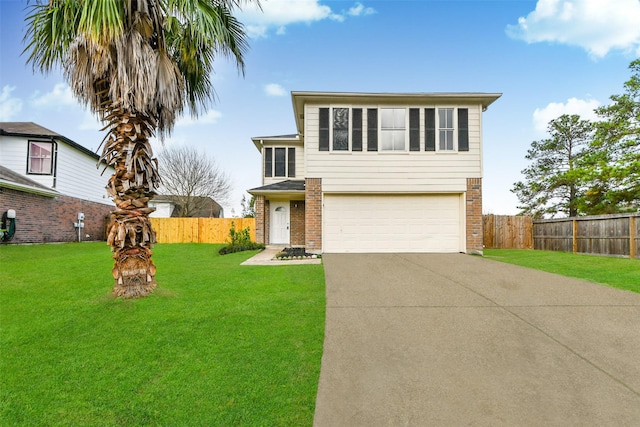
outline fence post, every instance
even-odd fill
[[[578,249],[577,237],[578,231],[578,227],[577,220],[573,219],[572,223],[573,221],[572,244],[572,250],[574,254],[577,253]]]
[[[630,215],[629,220],[629,238],[630,252],[629,250],[630,259],[634,259],[636,256],[635,230],[635,217]]]

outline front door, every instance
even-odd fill
[[[289,226],[289,202],[271,202],[270,235],[270,244],[289,244],[290,239]]]

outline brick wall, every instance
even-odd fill
[[[305,247],[307,251],[313,251],[318,252],[322,250],[322,180],[319,178],[307,178],[305,186],[305,225],[306,229],[305,236]]]
[[[256,230],[256,242],[265,244],[265,216],[264,211],[265,199],[263,195],[259,195],[255,197],[255,208]]]
[[[42,196],[6,188],[0,188],[0,215],[9,209],[16,210],[16,229],[14,237],[9,243],[29,243],[70,242],[77,241],[78,237],[77,229],[72,224],[77,221],[77,214],[82,211],[85,215],[85,226],[82,230],[81,235],[82,240],[106,240],[106,229],[109,213],[116,207],[65,196],[60,196],[55,198]]]
[[[482,206],[482,178],[467,178],[466,205],[466,243],[467,253],[476,254],[482,254],[483,250],[483,229]]]
[[[266,245],[270,244],[270,202],[269,200],[265,200],[264,207],[263,212],[264,210],[264,244]]]
[[[290,244],[293,246],[305,246],[305,202],[300,200],[294,200],[290,202]]]

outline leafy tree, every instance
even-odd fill
[[[192,147],[183,146],[175,148],[169,148],[160,153],[158,157],[159,163],[159,168],[162,178],[160,189],[164,194],[170,196],[177,203],[180,217],[191,217],[210,206],[210,198],[222,205],[228,201],[232,188],[231,180],[228,175],[221,170],[214,160]]]
[[[629,64],[633,75],[624,85],[625,92],[621,95],[614,95],[610,97],[612,103],[595,110],[602,120],[597,123],[596,137],[593,144],[589,162],[592,168],[591,181],[585,204],[593,213],[610,212],[629,210],[636,210],[640,208],[640,58]]]
[[[577,216],[579,203],[584,192],[582,182],[583,172],[581,168],[581,162],[593,135],[593,126],[588,120],[583,120],[577,115],[563,115],[551,121],[548,126],[549,138],[533,142],[525,157],[533,163],[522,171],[526,180],[516,182],[511,191],[517,195],[523,213],[537,217],[554,216],[560,213],[570,216]]]
[[[151,246],[154,235],[148,217],[148,203],[160,179],[148,139],[156,133],[162,138],[170,133],[177,117],[187,109],[194,115],[207,107],[214,97],[210,76],[215,59],[220,55],[230,57],[244,73],[243,55],[247,48],[244,28],[231,13],[243,3],[258,2],[253,0],[40,0],[33,5],[27,20],[26,49],[30,54],[27,61],[37,70],[47,72],[58,66],[62,66],[66,80],[77,98],[102,118],[107,130],[101,160],[114,167],[116,172],[110,179],[107,188],[116,205],[108,235],[115,262],[113,273],[115,279],[114,292],[117,296],[134,297],[148,295],[156,286]]]
[[[255,196],[251,196],[251,197],[248,201],[245,196],[244,194],[241,201],[241,204],[242,210],[241,214],[243,218],[255,218]]]

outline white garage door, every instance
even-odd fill
[[[395,252],[463,252],[461,236],[464,224],[461,220],[461,195],[339,195],[325,194],[323,213],[323,251],[329,253],[359,252],[364,253]]]

